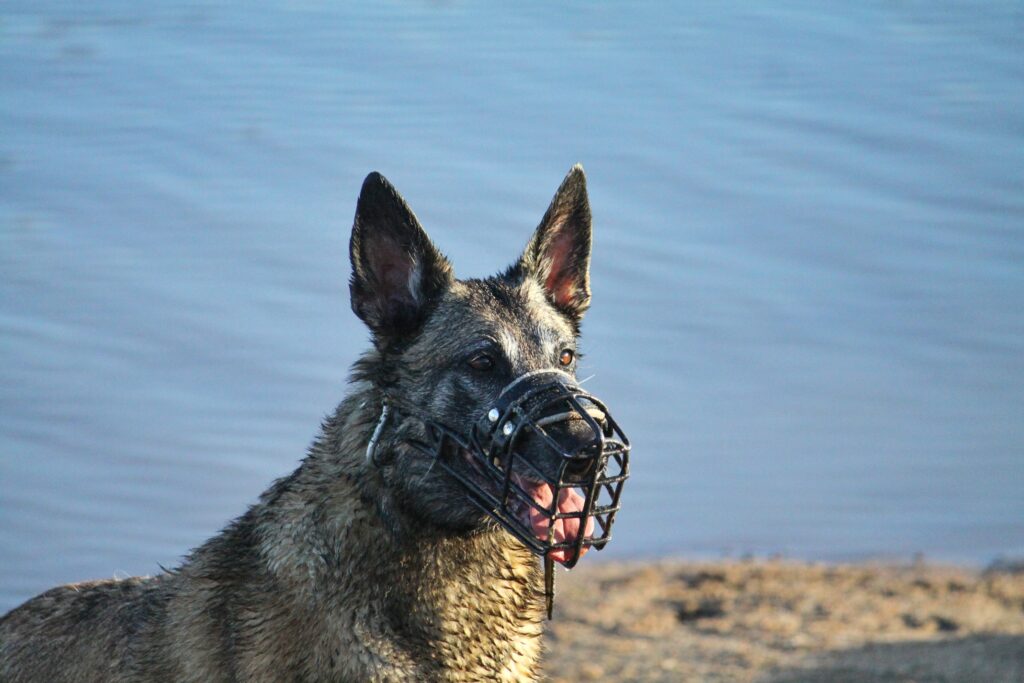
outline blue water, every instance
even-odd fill
[[[594,305],[584,327],[588,387],[608,400],[635,443],[634,473],[607,557],[765,553],[819,559],[927,556],[970,564],[1024,552],[1024,10],[1019,3],[871,2],[822,7],[801,3],[222,3],[54,2],[12,0],[0,7],[0,611],[59,581],[150,572],[172,564],[250,504],[271,480],[295,468],[320,421],[345,393],[347,368],[368,341],[347,303],[347,239],[359,184],[368,170],[381,170],[397,185],[463,276],[493,273],[517,256],[565,171],[579,160],[588,171],[595,224]]]

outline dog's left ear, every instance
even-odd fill
[[[591,247],[591,216],[586,186],[586,178],[582,166],[577,164],[569,172],[563,181],[520,260],[519,265],[526,273],[535,277],[543,287],[551,303],[578,325],[590,304],[589,266]]]
[[[379,173],[373,172],[365,179],[359,196],[350,244],[351,275],[350,286],[352,309],[371,329],[378,341],[383,342],[414,332],[422,323],[426,313],[453,280],[452,266],[432,243],[414,215],[396,189]]]

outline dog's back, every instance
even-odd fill
[[[101,581],[67,585],[51,589],[0,618],[0,680],[9,682],[50,681],[55,683],[104,680],[118,677],[137,656],[132,652],[149,639],[145,631],[153,629],[154,617],[165,608],[167,591],[162,578],[148,579],[131,578],[122,580]]]

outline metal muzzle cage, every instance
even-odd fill
[[[552,558],[571,569],[588,548],[602,549],[609,541],[624,482],[628,477],[629,442],[602,402],[582,390],[569,375],[558,371],[541,371],[523,375],[505,387],[492,407],[475,422],[468,439],[437,423],[427,422],[428,440],[422,449],[467,490],[470,500],[550,564]]]

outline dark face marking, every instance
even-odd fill
[[[575,367],[563,367],[559,360],[563,349],[576,347],[572,324],[547,300],[539,285],[531,279],[516,281],[502,276],[479,280],[457,281],[450,287],[424,325],[421,334],[404,350],[393,393],[421,409],[424,416],[467,435],[475,421],[488,411],[503,388],[520,375],[536,370],[557,369],[573,375]],[[419,512],[428,512],[444,524],[457,527],[475,526],[487,522],[486,517],[465,498],[465,493],[439,469],[432,471],[429,460],[411,450],[400,455],[394,463],[393,485],[403,490],[407,503]],[[488,371],[476,370],[470,362],[481,353],[491,354],[494,364]]]
[[[574,352],[580,321],[589,304],[590,214],[583,171],[578,165],[569,172],[519,260],[503,274],[485,279],[455,280],[449,261],[436,249],[403,199],[383,177],[372,173],[363,185],[350,244],[352,307],[368,326],[381,357],[366,367],[365,377],[415,411],[417,417],[443,424],[457,433],[468,434],[474,421],[487,411],[503,388],[517,377],[535,370],[554,369],[574,376],[576,364],[560,362],[566,348]],[[380,470],[403,505],[416,514],[443,526],[469,529],[482,525],[487,517],[468,501],[462,488],[429,459],[406,445],[411,440],[424,440],[423,420],[400,411],[390,437],[394,457]],[[470,362],[482,354],[486,361]]]

